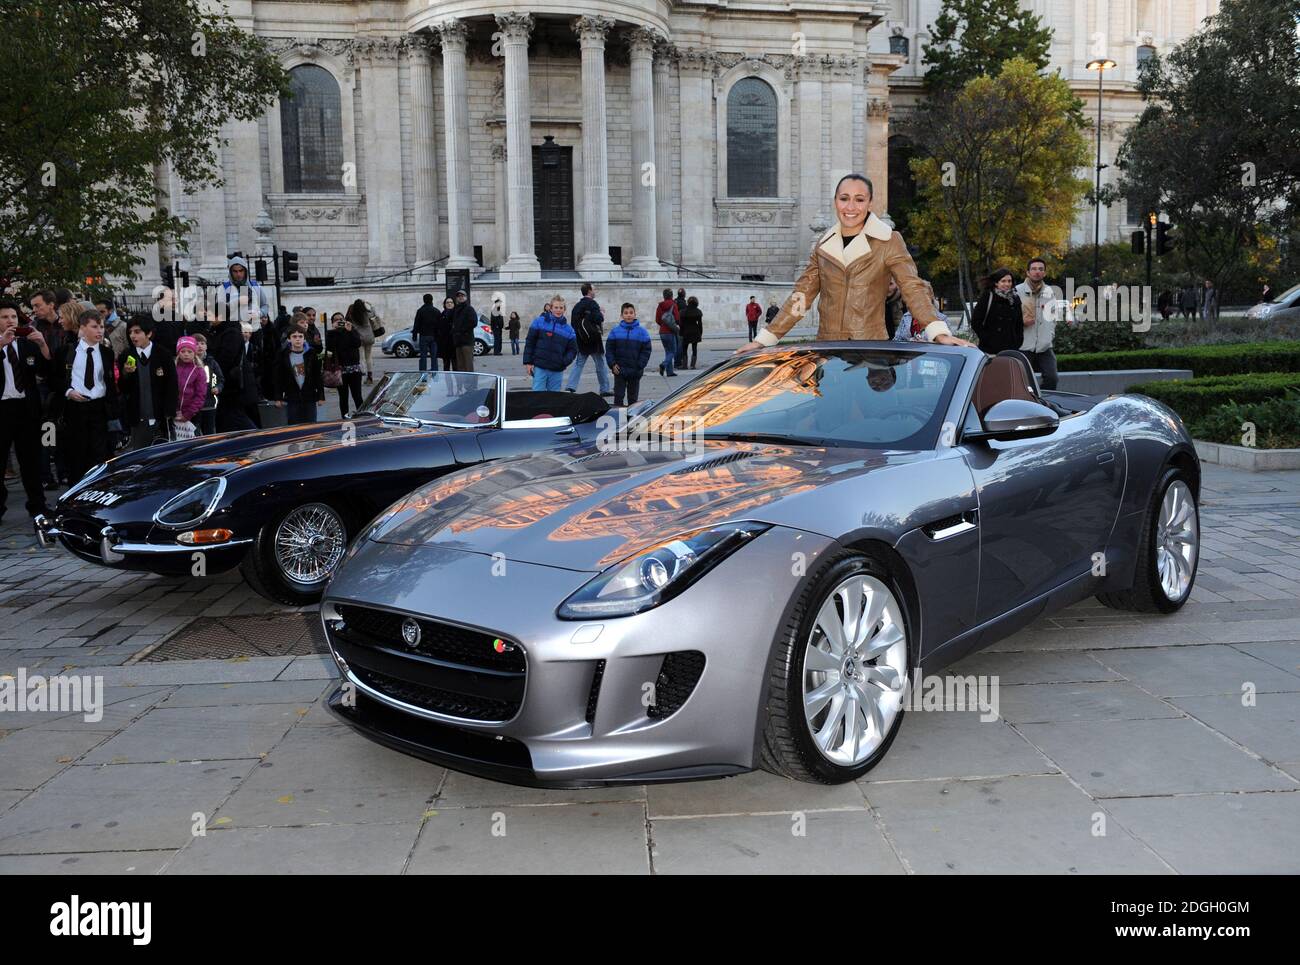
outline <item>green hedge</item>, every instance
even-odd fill
[[[1195,438],[1234,445],[1245,445],[1248,441],[1243,426],[1249,423],[1255,427],[1254,446],[1261,449],[1284,448],[1300,448],[1300,398],[1293,398],[1275,399],[1246,405],[1232,404],[1218,406],[1201,419],[1191,424],[1189,429]]]
[[[1186,424],[1206,417],[1218,407],[1230,404],[1260,403],[1270,400],[1287,398],[1288,393],[1300,393],[1300,372],[1266,372],[1144,383],[1129,387],[1127,391],[1144,394],[1163,402],[1175,410]]]
[[[1195,377],[1237,374],[1247,372],[1300,372],[1300,342],[1278,342],[1193,346],[1181,348],[1149,349],[1067,355],[1057,357],[1060,371],[1079,371],[1154,368],[1191,369]]]

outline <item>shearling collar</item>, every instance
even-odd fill
[[[842,225],[838,223],[824,235],[819,247],[845,266],[870,252],[870,246],[866,239],[870,237],[880,241],[888,241],[892,235],[892,229],[873,213],[869,213],[862,230],[851,240],[846,248],[843,241]]]

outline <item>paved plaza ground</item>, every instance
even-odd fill
[[[115,572],[34,545],[15,484],[0,538],[0,672],[102,674],[107,706],[99,722],[38,712],[0,714],[0,873],[547,872],[1213,873],[1300,872],[1300,472],[1248,473],[1205,465],[1202,507],[1203,557],[1192,601],[1171,618],[1125,614],[1089,601],[1039,622],[948,672],[999,676],[1001,719],[983,723],[976,712],[909,713],[886,761],[857,784],[821,788],[758,773],[722,781],[583,791],[528,790],[464,776],[375,746],[332,719],[321,703],[333,676],[333,664],[318,655],[135,663],[131,659],[202,618],[291,613],[258,597],[233,574],[191,581]],[[642,396],[653,399],[678,383],[650,372]],[[486,361],[488,370],[523,376],[509,354]],[[710,363],[736,343],[706,343]]]

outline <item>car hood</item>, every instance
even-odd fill
[[[782,507],[834,482],[882,468],[902,459],[915,460],[919,454],[892,454],[871,450],[770,445],[709,441],[693,452],[601,451],[580,448],[495,462],[456,472],[417,490],[391,508],[369,537],[380,542],[411,545],[440,545],[510,560],[597,572],[641,549],[686,532],[733,520],[784,521]]]
[[[415,433],[436,431],[386,423],[373,416],[354,419],[198,437],[191,440],[156,445],[124,454],[110,461],[105,472],[83,486],[76,487],[59,500],[60,507],[91,508],[109,506],[123,508],[136,503],[154,508],[182,490],[211,477],[226,475],[246,466],[301,456],[306,453]]]

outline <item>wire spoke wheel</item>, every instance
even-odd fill
[[[296,508],[288,513],[276,528],[273,545],[276,564],[287,581],[300,586],[311,586],[326,581],[342,560],[346,547],[346,527],[336,511],[323,503],[313,503]]]
[[[843,767],[854,767],[865,761],[882,746],[902,708],[908,669],[908,652],[905,624],[899,602],[883,581],[861,572],[845,579],[823,600],[805,646],[802,694],[804,714],[814,746],[825,759]]]

